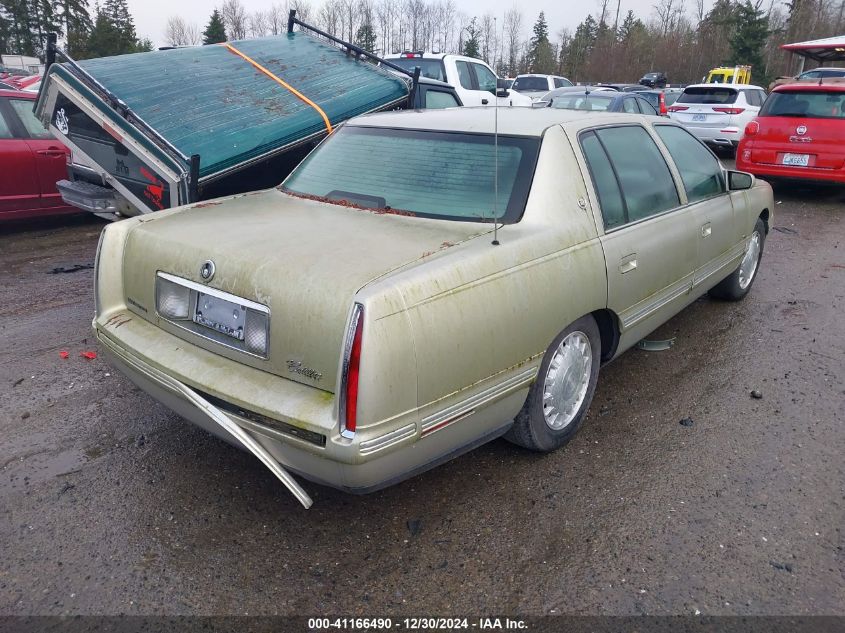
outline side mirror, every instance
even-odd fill
[[[754,175],[747,173],[738,171],[728,170],[728,189],[732,191],[747,190],[752,188],[754,184]]]
[[[510,91],[507,89],[497,89],[495,93],[497,97],[502,98],[506,98],[510,96]]]
[[[544,108],[549,106],[550,105],[550,101],[538,100],[536,100],[531,103],[532,108]]]

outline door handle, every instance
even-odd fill
[[[60,149],[48,149],[44,150],[37,150],[36,153],[40,155],[51,156],[57,157],[58,156],[65,156],[65,151]]]
[[[712,231],[712,227],[710,222],[708,222],[701,226],[701,236],[702,238],[706,238],[711,235]]]
[[[637,263],[636,254],[632,254],[624,257],[621,261],[619,265],[619,270],[621,274],[627,273],[636,269],[638,264]]]

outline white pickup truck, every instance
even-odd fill
[[[464,106],[495,105],[494,98],[500,106],[516,106],[531,107],[532,99],[513,90],[497,90],[497,76],[489,66],[481,60],[456,54],[413,52],[402,52],[404,53],[385,56],[384,59],[411,72],[418,66],[422,76],[446,82],[454,87]]]

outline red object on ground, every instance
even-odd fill
[[[96,359],[97,357],[97,353],[93,351],[84,351],[86,352],[81,352],[80,355],[81,356],[87,359]]]
[[[777,86],[769,96],[757,117],[749,124],[737,150],[736,169],[764,177],[776,177],[845,183],[845,82],[794,83]]]
[[[63,350],[59,352],[59,354],[60,358],[65,359],[66,359],[69,357],[69,353],[66,351]]]

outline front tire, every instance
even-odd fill
[[[601,338],[595,319],[588,315],[574,322],[556,337],[545,354],[537,376],[522,409],[516,417],[513,427],[505,437],[511,442],[537,452],[550,452],[566,444],[574,435],[583,422],[593,397],[597,381],[601,356]]]
[[[750,290],[759,270],[759,265],[762,257],[765,239],[765,226],[761,218],[758,218],[748,242],[744,256],[738,268],[708,292],[712,297],[725,300],[738,301],[744,298]]]

